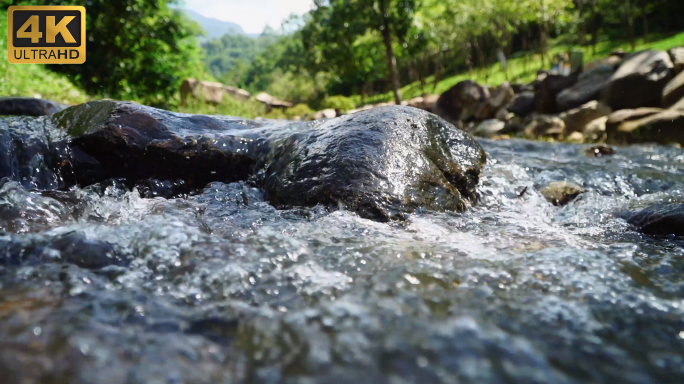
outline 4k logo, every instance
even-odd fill
[[[85,14],[85,8],[81,6],[13,6],[8,8],[8,59],[10,63],[17,64],[39,63],[44,64],[83,64],[86,59]]]

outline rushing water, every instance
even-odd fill
[[[12,182],[3,182],[0,193],[0,319],[0,375],[2,383],[105,383],[109,384],[214,383],[676,383],[684,382],[684,242],[675,238],[653,238],[636,233],[614,213],[684,199],[684,151],[673,147],[643,146],[619,148],[613,157],[587,158],[584,146],[511,140],[481,142],[490,157],[478,189],[481,202],[464,214],[420,212],[399,223],[377,223],[344,211],[330,211],[322,207],[279,211],[265,203],[259,190],[242,183],[208,185],[202,193],[183,199],[143,199],[116,183],[65,192],[31,192]],[[556,180],[570,180],[588,191],[566,207],[553,207],[538,190]]]

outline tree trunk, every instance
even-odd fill
[[[381,5],[383,21],[383,25],[382,34],[384,43],[386,50],[387,59],[390,72],[391,82],[396,104],[400,105],[402,100],[401,95],[399,78],[397,66],[392,46],[391,32],[388,18],[383,16],[387,13],[387,7],[386,0],[381,0]]]
[[[626,0],[625,2],[626,8],[629,38],[630,39],[631,49],[633,52],[636,48],[636,45],[634,29],[634,11],[632,5],[631,0]]]

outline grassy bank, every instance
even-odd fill
[[[500,84],[507,80],[514,83],[528,83],[534,80],[538,69],[542,68],[541,54],[530,55],[520,51],[509,60],[508,76],[502,71],[499,62],[484,69],[475,70],[472,77],[467,72],[445,78],[434,87],[434,76],[427,77],[425,93],[441,94],[460,81],[471,79],[481,84],[496,85]],[[627,52],[632,51],[629,41],[606,41],[598,43],[595,54],[592,48],[583,48],[585,64],[595,59],[605,57],[615,50],[621,49]],[[664,50],[679,46],[684,46],[684,32],[675,35],[666,37],[653,36],[648,44],[642,39],[637,42],[636,51],[649,49]],[[394,99],[392,93],[387,93],[366,97],[363,104],[359,95],[351,97],[358,106],[390,101]],[[408,99],[420,96],[424,93],[418,81],[401,88],[403,98]],[[578,47],[559,44],[550,49],[549,57],[573,49],[578,49]]]

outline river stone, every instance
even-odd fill
[[[583,132],[585,139],[589,142],[599,142],[605,140],[606,124],[608,120],[608,116],[605,116],[594,120],[590,122],[584,127]]]
[[[611,77],[603,92],[603,99],[613,110],[630,109],[645,107],[660,107],[662,103],[662,92],[666,85],[672,78],[674,74],[673,64],[667,52],[663,51],[644,51],[629,57]]]
[[[266,171],[264,187],[266,199],[277,207],[326,205],[335,207],[342,206],[366,218],[384,221],[403,218],[404,214],[422,208],[438,211],[464,211],[468,201],[474,201],[480,172],[486,160],[485,152],[472,137],[430,113],[410,107],[395,106],[378,108],[330,120],[309,132],[296,135],[285,141],[275,154],[273,162]]]
[[[669,144],[674,143],[684,144],[684,112],[675,110],[642,109],[641,113],[634,113],[629,118],[619,119],[611,115],[606,125],[607,143],[624,144],[651,143]]]
[[[507,108],[508,111],[513,113],[518,116],[522,117],[526,117],[533,113],[536,107],[535,96],[535,92],[523,92],[515,95],[513,101]]]
[[[546,115],[538,115],[533,118],[526,126],[524,129],[525,136],[529,138],[544,137],[550,137],[559,139],[565,136],[566,130],[564,121],[560,118],[556,116]]]
[[[103,172],[96,177],[84,178],[83,170],[74,170],[74,184],[85,185],[112,178],[125,178],[130,182],[152,179],[161,180],[184,180],[191,189],[201,188],[211,181],[233,182],[246,179],[255,173],[270,151],[271,139],[279,132],[277,123],[257,122],[226,117],[182,114],[170,112],[129,102],[97,101],[70,108],[53,116],[52,121],[55,126],[68,133],[71,139],[69,146],[74,152],[88,158],[93,169],[101,168]],[[291,123],[306,127],[309,123]]]
[[[576,72],[568,76],[557,75],[548,73],[542,73],[538,76],[535,84],[536,96],[535,102],[536,104],[536,112],[540,114],[549,114],[561,112],[557,104],[556,97],[564,90],[576,84],[580,75],[580,71],[576,71]]]
[[[587,124],[599,118],[609,115],[612,111],[609,107],[604,104],[594,100],[587,103],[577,108],[568,111],[561,114],[560,117],[564,122],[566,126],[566,133],[578,132],[582,132]]]
[[[684,236],[684,203],[674,204],[660,205],[649,207],[640,211],[632,212],[622,212],[615,215],[622,218],[635,227],[637,231],[649,235],[669,235]]]
[[[595,157],[599,158],[605,156],[611,156],[615,154],[615,150],[611,147],[604,144],[599,145],[595,145],[586,149],[585,154],[589,157]]]
[[[673,63],[674,67],[676,73],[680,73],[684,71],[684,47],[676,47],[669,50],[668,52]]]
[[[69,107],[63,104],[48,100],[25,97],[0,97],[0,115],[36,116],[50,115],[61,111]]]
[[[467,80],[458,83],[441,95],[434,107],[434,112],[441,117],[454,125],[459,126],[462,121],[467,121],[473,118],[479,106],[489,98],[489,90],[472,81]]]
[[[482,137],[492,137],[497,135],[504,131],[506,124],[505,122],[497,119],[489,119],[480,123],[475,130],[475,135]]]
[[[575,199],[575,198],[586,191],[583,188],[573,183],[565,181],[558,181],[556,182],[551,182],[546,188],[542,189],[541,194],[551,203],[557,206],[562,206],[566,205]]]
[[[590,71],[582,73],[579,79],[578,83],[560,92],[556,97],[557,106],[559,111],[567,111],[571,109],[577,108],[591,101],[601,99],[601,93],[608,83],[614,71],[613,67],[607,66],[601,66]]]
[[[684,98],[684,72],[681,72],[673,79],[666,85],[663,91],[662,98],[663,105],[667,108],[673,106],[679,101]]]
[[[477,108],[475,118],[478,120],[484,120],[494,118],[496,114],[499,110],[513,102],[515,94],[509,82],[505,82],[490,92],[490,97]]]

